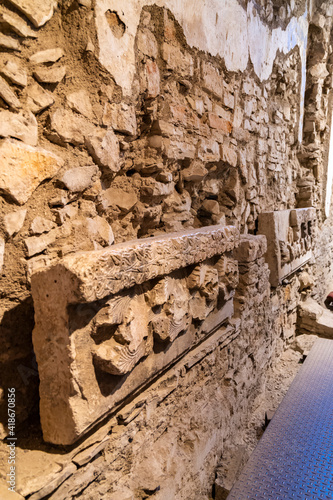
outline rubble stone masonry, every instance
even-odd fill
[[[190,500],[211,499],[215,470],[232,444],[242,444],[242,433],[256,398],[264,391],[267,370],[296,336],[298,303],[308,297],[322,304],[333,283],[332,210],[325,213],[328,156],[332,113],[333,32],[333,5],[331,1],[286,0],[214,0],[210,2],[165,0],[2,0],[0,10],[0,417],[0,497],[7,499],[7,388],[16,390],[17,459],[16,498],[137,500],[141,499]],[[52,414],[52,393],[73,427],[59,434],[43,410],[43,401],[48,401],[48,415]],[[235,235],[231,245],[218,247],[221,235]],[[140,247],[137,257],[118,249]],[[65,289],[53,281],[59,278],[69,281]],[[169,255],[166,248],[171,240],[176,242]],[[126,351],[126,368],[118,359]],[[158,243],[154,262],[149,252]]]

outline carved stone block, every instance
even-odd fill
[[[66,445],[74,442],[95,423],[117,409],[121,403],[211,334],[217,331],[233,315],[233,294],[238,282],[238,263],[231,258],[231,251],[238,245],[239,233],[233,226],[212,226],[119,244],[99,251],[84,252],[68,255],[57,264],[36,272],[32,277],[32,291],[35,308],[35,326],[33,338],[40,379],[40,413],[44,439],[52,443]]]
[[[295,209],[272,212],[264,212],[259,215],[259,234],[264,234],[267,238],[267,245],[266,260],[269,265],[270,271],[270,284],[275,287],[285,278],[294,272],[312,258],[312,246],[313,234],[316,218],[316,213],[314,208],[302,208],[300,209]]]

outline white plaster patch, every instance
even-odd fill
[[[280,28],[271,30],[263,23],[253,7],[253,3],[249,2],[247,12],[242,8],[236,0],[203,0],[199,2],[194,0],[120,0],[97,0],[95,9],[97,30],[100,50],[99,57],[100,61],[113,76],[117,84],[121,86],[125,95],[130,95],[135,71],[135,65],[134,42],[142,8],[147,5],[155,4],[169,8],[173,13],[183,29],[189,45],[208,52],[214,56],[218,55],[224,58],[227,69],[231,71],[245,71],[250,56],[256,73],[260,80],[265,80],[270,76],[275,58],[278,50],[286,54],[298,44],[302,62],[302,94],[301,111],[303,111],[303,99],[305,88],[307,35],[308,31],[307,11],[299,18],[292,18],[285,31]],[[116,12],[126,27],[123,37],[118,38],[114,36],[108,24],[105,14],[108,10]],[[301,113],[299,132],[299,140],[302,136],[303,113]]]

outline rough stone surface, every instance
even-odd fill
[[[237,265],[229,258],[223,256],[215,269],[208,263],[200,264],[189,272],[187,280],[168,276],[152,288],[146,298],[137,290],[126,295],[110,296],[137,283],[142,283],[157,276],[168,275],[172,271],[229,251],[237,244],[238,233],[234,227],[213,226],[200,230],[176,233],[170,236],[137,241],[130,244],[121,244],[98,252],[68,256],[62,265],[63,273],[57,265],[45,273],[37,273],[31,278],[37,317],[34,333],[34,345],[37,355],[41,380],[41,410],[44,439],[57,443],[70,444],[97,418],[113,405],[119,403],[127,393],[147,381],[147,369],[150,377],[171,361],[182,344],[190,346],[193,342],[189,328],[193,317],[204,320],[199,332],[203,336],[223,323],[233,312],[231,291],[237,284]],[[42,364],[45,359],[44,349],[52,351],[52,347],[44,343],[45,321],[54,325],[54,337],[59,338],[57,345],[67,344],[69,348],[79,349],[79,336],[75,347],[69,346],[80,330],[69,338],[65,309],[75,298],[80,302],[93,301],[109,295],[107,310],[102,308],[97,313],[94,337],[103,331],[103,325],[112,324],[120,325],[116,337],[119,341],[105,341],[76,353],[79,359],[93,358],[99,369],[114,376],[120,376],[133,372],[123,382],[116,398],[112,393],[112,378],[108,395],[95,399],[98,392],[95,376],[87,366],[79,369],[77,383],[85,387],[86,395],[84,400],[77,394],[74,413],[73,400],[67,402],[63,399],[66,387],[59,392],[59,386],[67,377],[72,363],[69,356],[67,369],[53,380],[61,397],[56,400],[55,393],[50,394],[50,385],[62,347],[48,356],[48,365]],[[165,305],[162,311],[151,321],[155,338],[172,343],[167,357],[152,354],[152,338],[148,338],[149,306]],[[44,250],[32,236],[26,242],[30,256]],[[225,287],[223,305],[217,308],[219,275]],[[46,288],[54,310],[44,308]],[[90,408],[77,413],[78,408],[83,409],[86,405],[85,400],[92,389]],[[193,306],[189,305],[189,289],[196,290]],[[142,376],[141,371],[143,365],[137,363],[150,353]],[[88,278],[89,265],[86,258],[98,272]],[[75,281],[71,287],[68,282],[67,274],[69,270]],[[169,301],[173,295],[178,299],[170,309]],[[76,268],[76,258],[80,259],[80,270]],[[135,268],[136,259],[140,270],[140,275]],[[75,291],[75,282],[82,283]],[[89,335],[91,324],[84,335]],[[47,317],[47,310],[51,311],[51,316]],[[184,336],[177,338],[183,330]],[[65,287],[60,292],[59,285]],[[149,258],[144,263],[145,255]],[[111,278],[113,273],[116,281]]]
[[[124,103],[120,105],[114,103],[112,104],[107,103],[107,104],[104,110],[103,121],[104,126],[112,126],[114,130],[122,133],[128,135],[134,136],[137,132],[137,127],[135,110],[133,106],[129,106]]]
[[[48,232],[55,227],[55,225],[51,220],[44,218],[40,216],[36,216],[33,220],[30,227],[32,234],[36,235]]]
[[[92,107],[90,100],[89,95],[85,90],[82,90],[77,92],[72,93],[67,96],[67,102],[71,108],[84,116],[89,119],[93,119],[94,115]]]
[[[30,27],[25,21],[21,19],[21,17],[16,14],[4,10],[0,12],[0,19],[5,25],[9,26],[12,31],[18,35],[22,37],[26,37],[35,38],[37,37],[37,33],[32,29]]]
[[[14,212],[12,212],[4,216],[4,224],[5,230],[8,236],[11,236],[19,232],[23,225],[27,212],[26,208],[21,210],[18,210]]]
[[[68,110],[61,108],[59,108],[50,115],[50,124],[51,136],[54,141],[64,145],[68,143],[76,145],[84,144],[85,136],[90,136],[94,130],[94,126],[91,124],[84,118]]]
[[[35,64],[49,63],[53,63],[59,60],[64,55],[64,51],[60,48],[55,48],[53,49],[49,49],[42,51],[37,52],[32,55],[29,57],[29,61]]]
[[[4,48],[9,50],[20,51],[20,46],[19,42],[15,39],[9,36],[7,36],[2,33],[0,33],[0,47]]]
[[[115,173],[119,171],[121,167],[120,162],[120,158],[119,141],[112,128],[110,127],[106,132],[102,130],[90,135],[85,138],[85,143],[93,159],[99,166],[107,168],[111,172]]]
[[[66,67],[64,66],[58,66],[60,67],[56,67],[38,68],[34,70],[34,76],[37,80],[38,82],[42,83],[46,83],[55,84],[61,82],[64,78],[66,74]]]
[[[17,388],[18,493],[27,498],[52,483],[51,498],[68,500],[72,497],[143,500],[147,496],[185,500],[211,497],[217,466],[226,465],[238,445],[254,448],[268,409],[275,410],[274,383],[282,390],[294,372],[288,366],[306,356],[307,346],[287,350],[273,382],[267,375],[285,348],[294,345],[295,332],[318,328],[323,315],[314,318],[300,308],[311,297],[320,308],[333,285],[333,261],[330,159],[330,104],[332,96],[332,7],[329,2],[313,2],[312,13],[305,1],[229,0],[204,2],[169,0],[106,0],[63,2],[43,28],[33,26],[25,14],[7,1],[0,8],[9,22],[1,22],[1,71],[13,61],[27,72],[27,85],[16,68],[1,74],[6,84],[0,102],[1,112],[30,111],[38,123],[39,145],[57,155],[62,168],[53,176],[43,178],[30,197],[30,176],[8,169],[11,184],[21,178],[26,214],[22,227],[10,236],[4,222],[15,210],[15,199],[2,189],[0,235],[5,241],[4,267],[0,277],[0,437],[5,437],[7,417],[6,388]],[[143,281],[155,237],[226,224],[236,226],[242,236],[239,248]],[[60,418],[79,419],[79,430],[103,417],[108,430],[97,440],[99,423],[72,448],[58,451],[41,440],[37,409],[39,375],[53,366],[52,382],[43,392],[58,395],[60,376],[65,401],[59,412]],[[31,339],[36,307],[31,298],[31,276],[60,267],[76,257],[75,271],[66,271],[65,293],[48,302],[53,309],[73,286],[78,291],[55,318],[44,325],[43,358],[36,365]],[[277,285],[270,288],[266,237],[258,235],[258,221],[265,212],[272,212],[282,237],[276,238],[273,254],[290,269]],[[82,191],[70,190],[60,181],[66,172],[95,164],[97,173]],[[311,228],[301,219],[284,224],[282,212],[314,207]],[[117,252],[118,245],[150,240],[138,259]],[[297,268],[290,252],[303,252],[311,233],[312,258]],[[59,485],[55,477],[84,450],[77,470]],[[6,476],[8,453],[0,440],[0,484]],[[58,338],[54,325],[63,318],[67,336]],[[136,282],[113,293],[108,289],[126,279]],[[176,255],[191,255],[192,242],[184,249],[178,241]],[[101,256],[89,274],[87,255]],[[66,64],[66,77],[46,81]],[[35,83],[34,71],[48,73],[44,82]],[[110,439],[99,455],[94,453],[107,434]],[[166,242],[153,255],[162,263]],[[213,240],[200,250],[202,257],[217,243]],[[105,268],[112,248],[115,265]],[[47,0],[41,8],[37,1],[29,4],[41,14]],[[56,285],[50,278],[47,294],[51,296]],[[107,416],[98,414],[99,403],[106,412],[114,412]],[[129,396],[130,402],[119,409],[120,400]],[[258,411],[251,413],[251,404],[258,399]],[[81,292],[81,284],[87,297],[78,303]],[[116,273],[123,264],[127,271]]]
[[[0,177],[0,188],[1,192],[9,196],[16,202],[21,205],[27,201],[41,182],[48,178],[52,178],[56,173],[62,164],[61,160],[55,155],[50,152],[40,148],[34,148],[15,141],[6,139],[0,145],[1,170]]]
[[[56,0],[9,0],[13,5],[25,14],[32,23],[37,27],[43,26],[52,16],[55,8],[57,4]]]
[[[29,111],[22,111],[18,113],[14,113],[6,110],[4,111],[0,111],[0,137],[12,137],[20,140],[32,146],[36,146],[38,141],[38,124],[36,119],[34,115]]]
[[[7,83],[1,76],[0,79],[0,96],[11,108],[16,109],[20,108],[21,104],[19,100],[16,95],[11,88]]]
[[[65,185],[68,190],[75,192],[81,192],[90,187],[93,182],[93,178],[98,174],[98,168],[94,165],[89,166],[80,167],[67,170],[61,178],[61,182]]]
[[[22,87],[25,87],[27,84],[27,74],[26,70],[22,67],[20,61],[17,59],[11,58],[5,60],[0,70],[1,74],[11,81],[13,83]]]
[[[35,114],[40,112],[46,109],[51,106],[55,102],[53,96],[47,91],[42,88],[39,84],[35,82],[27,88],[27,93],[28,97],[27,101],[27,105],[30,111]]]

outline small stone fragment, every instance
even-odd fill
[[[199,162],[193,162],[190,166],[182,171],[183,178],[185,181],[192,182],[201,182],[208,173],[208,170]]]
[[[32,236],[24,240],[28,253],[28,257],[31,257],[44,251],[50,244],[54,243],[58,236],[58,230],[54,228],[54,230],[48,233],[49,234],[44,234],[40,236]]]
[[[87,136],[85,140],[86,147],[94,160],[98,165],[110,169],[110,171],[115,173],[119,171],[120,167],[119,160],[120,149],[119,151],[119,142],[117,137],[113,131],[111,127],[107,131],[99,130],[97,133]]]
[[[11,30],[21,37],[37,38],[37,33],[29,27],[27,23],[17,15],[9,12],[10,11],[2,11],[0,14],[0,21],[9,26]]]
[[[0,33],[0,46],[1,48],[5,48],[11,50],[19,51],[21,50],[19,42],[15,39],[11,37],[7,36],[2,33]]]
[[[39,68],[34,71],[34,76],[37,80],[38,82],[43,83],[58,83],[62,81],[66,74],[66,68],[65,66],[61,66],[59,67],[43,68]]]
[[[20,60],[15,58],[11,58],[4,61],[1,67],[0,71],[2,75],[3,75],[13,83],[22,87],[25,87],[27,84],[27,73],[25,69],[20,65]]]
[[[49,49],[42,51],[37,52],[33,54],[33,55],[29,57],[29,61],[32,63],[37,64],[49,63],[53,63],[59,60],[64,55],[64,51],[60,48],[52,48],[54,49]]]
[[[93,52],[95,51],[95,47],[92,42],[90,38],[88,38],[88,40],[85,51],[88,52]]]
[[[80,91],[72,93],[67,96],[67,101],[70,107],[75,111],[81,114],[89,119],[93,119],[94,115],[93,111],[88,92],[84,90],[80,90]]]
[[[65,172],[60,181],[65,185],[67,189],[73,192],[81,192],[90,187],[93,183],[94,178],[98,172],[98,167],[94,165],[88,165],[90,166],[79,167],[73,168]]]
[[[4,261],[5,244],[5,240],[1,237],[0,238],[0,273],[2,272]]]
[[[202,205],[202,209],[209,214],[214,215],[218,215],[220,212],[219,204],[218,201],[214,200],[205,200]]]
[[[93,135],[95,127],[84,118],[68,110],[59,107],[50,117],[50,127],[51,131],[50,138],[55,142],[61,145],[66,145],[67,142],[75,145],[80,145],[84,144],[85,136]]]
[[[49,107],[55,103],[54,99],[51,93],[45,90],[35,81],[31,86],[28,87],[27,92],[27,105],[31,112],[35,114],[41,112]]]
[[[55,226],[54,222],[48,219],[44,218],[40,216],[36,216],[33,220],[30,227],[32,234],[37,235],[51,231]]]
[[[11,4],[24,13],[29,20],[37,27],[43,26],[52,16],[55,9],[57,5],[57,0],[9,0]]]
[[[114,237],[113,232],[111,227],[106,220],[99,216],[93,218],[87,218],[87,223],[88,231],[92,238],[93,239],[97,239],[100,243],[108,245],[112,245],[114,241]]]
[[[11,139],[6,139],[0,143],[0,162],[1,166],[0,177],[0,191],[11,197],[16,202],[21,205],[27,201],[41,182],[48,178],[52,178],[57,172],[64,162],[51,152],[40,148],[35,148]]]
[[[14,113],[7,110],[3,110],[5,111],[0,111],[0,136],[5,137],[12,137],[20,140],[32,146],[36,146],[38,141],[38,124],[34,115],[29,111],[22,111],[18,113]]]
[[[27,211],[26,209],[22,209],[14,212],[12,212],[4,216],[4,226],[7,236],[11,236],[19,232],[22,227],[23,226]]]
[[[116,104],[118,103],[106,103],[104,110],[103,119],[103,125],[108,126],[112,126],[114,130],[122,133],[128,135],[134,136],[137,132],[137,126],[135,110],[134,106],[129,106],[124,103]]]
[[[121,210],[127,212],[137,203],[138,199],[134,191],[134,190],[127,192],[121,189],[113,188],[111,187],[103,192],[100,198],[101,199],[101,203],[104,209],[108,208],[110,206],[117,206]]]
[[[0,79],[0,96],[11,108],[16,109],[20,108],[21,106],[20,102],[16,95],[11,88],[7,83],[1,76]]]
[[[150,30],[146,28],[142,28],[144,29],[139,30],[137,36],[137,47],[143,54],[156,59],[158,54],[158,47],[156,38]]]

